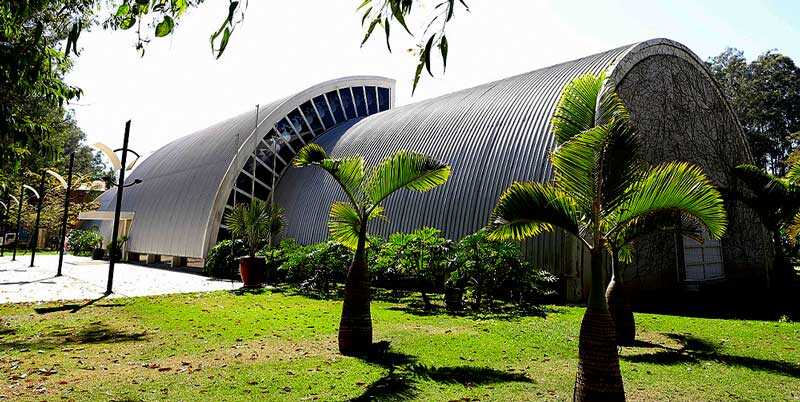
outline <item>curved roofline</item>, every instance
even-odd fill
[[[395,101],[396,80],[387,77],[364,75],[358,75],[329,80],[312,86],[284,99],[257,121],[256,125],[247,136],[238,149],[236,155],[229,164],[224,175],[217,188],[204,230],[203,256],[207,254],[210,245],[215,241],[218,229],[222,219],[222,215],[229,193],[233,188],[236,178],[249,157],[255,150],[259,142],[280,119],[307,101],[333,90],[355,86],[378,86],[390,88],[390,108],[394,107]]]
[[[683,44],[667,38],[656,38],[634,44],[613,63],[608,68],[608,80],[604,90],[611,88],[616,88],[617,84],[623,81],[629,72],[640,63],[650,57],[658,55],[665,55],[677,57],[688,62],[697,69],[712,83],[717,96],[721,99],[729,114],[735,121],[738,138],[744,145],[744,149],[749,160],[753,159],[749,144],[738,118],[718,82],[713,76],[707,66],[696,54]]]

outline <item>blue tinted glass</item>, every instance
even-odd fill
[[[378,95],[379,107],[380,111],[384,111],[389,109],[390,105],[390,92],[388,88],[378,87]]]
[[[296,109],[289,113],[288,117],[294,127],[296,132],[303,134],[310,132],[307,125],[306,125],[305,121],[299,111]]]
[[[367,103],[368,112],[370,115],[378,112],[377,98],[376,93],[376,88],[372,86],[366,86],[365,88]]]
[[[274,129],[269,132],[264,140],[260,141],[254,153],[257,159],[263,162],[269,166],[271,158],[271,151],[269,145],[264,141],[269,141],[270,138],[274,138],[276,134]]]
[[[337,123],[341,123],[347,120],[341,105],[337,92],[331,91],[326,94],[326,97],[331,109],[335,119],[336,119]]]
[[[357,117],[350,88],[341,88],[339,92],[341,96],[341,100],[348,120],[352,119]]]
[[[356,109],[360,117],[365,117],[368,115],[364,96],[364,92],[363,87],[352,87],[353,97],[356,105]]]
[[[328,108],[327,102],[324,97],[321,95],[313,99],[317,111],[322,121],[326,128],[330,128],[334,126],[335,122],[332,115]]]
[[[301,109],[308,122],[311,126],[315,133],[319,134],[323,132],[324,128],[322,124],[317,116],[316,112],[312,104],[308,101],[299,106]]]
[[[294,132],[294,130],[289,122],[284,118],[277,122],[275,127],[282,138],[291,138]],[[266,137],[269,138],[274,138],[274,131],[271,131],[273,137]]]

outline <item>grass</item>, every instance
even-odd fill
[[[512,401],[570,398],[575,374],[578,330],[583,310],[577,307],[549,306],[546,316],[489,315],[461,317],[438,314],[423,315],[405,308],[407,304],[388,301],[374,302],[375,339],[383,342],[384,350],[365,360],[338,355],[335,340],[341,302],[266,291],[260,294],[223,292],[156,297],[101,300],[90,303],[0,305],[0,394],[7,399],[36,400],[66,399],[71,400],[408,400],[432,401],[451,400]],[[640,345],[622,349],[622,370],[629,400],[771,400],[800,398],[800,324],[636,314]]]

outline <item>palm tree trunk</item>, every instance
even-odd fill
[[[366,237],[366,218],[361,228],[355,255],[346,279],[344,298],[339,330],[338,339],[340,353],[347,355],[363,355],[369,352],[372,344],[372,326],[370,306],[370,281],[365,249]]]
[[[624,386],[620,372],[613,318],[610,314],[603,293],[604,285],[603,280],[602,249],[594,248],[591,252],[591,287],[589,297],[588,306],[582,321],[579,338],[579,360],[573,397],[574,401],[625,401]]]
[[[635,338],[635,322],[634,317],[629,299],[625,290],[621,268],[616,260],[616,253],[612,252],[611,258],[612,270],[612,277],[606,290],[605,295],[609,311],[615,324],[616,339],[617,345],[624,346],[628,346],[633,345]]]

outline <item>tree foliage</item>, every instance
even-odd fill
[[[791,58],[775,51],[765,52],[749,63],[739,49],[729,48],[719,55],[708,60],[708,65],[728,98],[744,130],[753,152],[757,165],[771,173],[781,177],[787,170],[786,158],[800,145],[800,131],[800,70]]]

